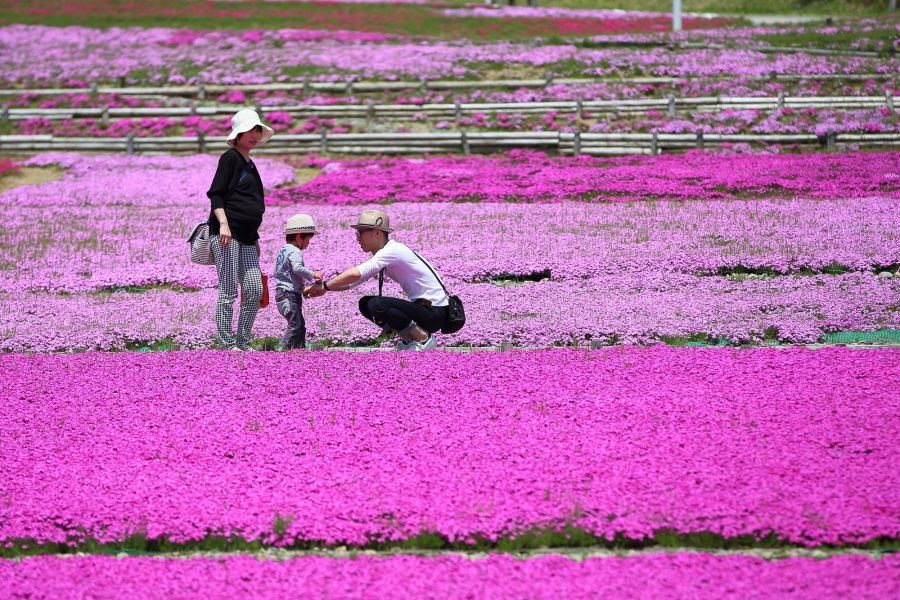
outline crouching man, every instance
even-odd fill
[[[436,342],[433,334],[445,325],[449,297],[443,284],[429,264],[420,256],[405,245],[389,238],[391,231],[387,214],[378,210],[366,210],[361,213],[357,224],[350,226],[355,229],[358,242],[363,251],[373,255],[370,259],[335,276],[307,288],[305,293],[307,297],[317,297],[329,292],[344,291],[374,277],[379,277],[379,295],[360,298],[359,307],[361,314],[387,331],[395,331],[403,339],[397,346],[397,350],[427,350],[435,347]],[[408,299],[381,296],[384,275],[399,284]]]

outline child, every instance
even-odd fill
[[[279,313],[287,319],[287,327],[279,345],[282,350],[306,347],[305,339],[306,335],[305,320],[302,313],[302,294],[306,282],[322,281],[322,274],[311,270],[305,267],[302,252],[308,247],[312,237],[318,233],[311,216],[304,214],[296,214],[288,219],[284,230],[286,243],[277,256],[274,269],[275,289],[275,298]]]

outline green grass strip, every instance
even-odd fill
[[[888,329],[873,331],[842,331],[826,334],[823,339],[823,343],[830,344],[855,344],[878,343],[900,343],[900,330]]]
[[[493,540],[475,534],[467,541],[452,541],[438,533],[424,532],[406,539],[389,541],[373,540],[364,544],[335,543],[329,544],[314,540],[284,543],[277,532],[273,534],[274,541],[250,540],[235,536],[230,537],[211,535],[201,540],[173,542],[165,538],[150,539],[141,534],[135,534],[120,542],[101,542],[91,539],[70,543],[39,543],[32,540],[13,540],[0,547],[0,558],[17,558],[42,555],[88,554],[116,554],[123,553],[135,556],[203,552],[250,553],[273,549],[292,551],[329,550],[371,550],[375,551],[436,550],[471,552],[487,551],[513,553],[527,550],[561,548],[590,548],[612,550],[635,550],[659,548],[672,548],[706,550],[779,549],[810,549],[843,550],[856,549],[889,552],[900,551],[900,539],[881,537],[862,544],[816,545],[804,545],[785,541],[773,533],[726,538],[718,534],[705,532],[681,533],[666,529],[657,529],[651,537],[642,539],[630,538],[618,534],[611,539],[600,537],[572,525],[566,525],[562,528],[550,527],[539,528]]]

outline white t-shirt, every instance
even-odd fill
[[[377,252],[368,260],[358,266],[361,277],[357,284],[377,276],[380,270],[384,268],[385,275],[399,284],[410,301],[425,299],[431,302],[432,306],[446,306],[449,302],[447,295],[437,278],[425,264],[413,251],[403,244],[390,239],[383,248]]]

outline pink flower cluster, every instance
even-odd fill
[[[881,537],[900,538],[898,446],[884,441],[900,437],[900,350],[689,349],[623,347],[596,351],[553,350],[471,353],[272,353],[192,352],[0,356],[4,390],[0,426],[0,540],[8,546],[25,541],[75,544],[87,538],[110,543],[137,534],[183,542],[220,534],[281,545],[312,541],[333,544],[401,540],[430,531],[450,541],[494,540],[537,528],[569,525],[605,538],[649,539],[662,529],[681,534],[707,532],[725,537],[774,535],[789,543],[806,545],[863,543]]]
[[[352,559],[311,556],[280,560],[238,556],[183,558],[130,558],[126,560],[103,556],[37,557],[18,561],[0,560],[0,576],[13,597],[73,599],[101,597],[209,599],[214,598],[295,598],[300,590],[309,597],[377,599],[469,599],[479,597],[503,598],[560,599],[691,597],[698,600],[790,598],[809,599],[846,597],[889,598],[900,596],[897,580],[900,558],[895,554],[876,559],[848,554],[824,559],[806,557],[771,560],[752,556],[679,553],[573,559],[560,556],[543,556],[525,560],[509,555],[493,555],[483,559],[454,555],[434,557],[402,555],[386,557],[359,555]]]

